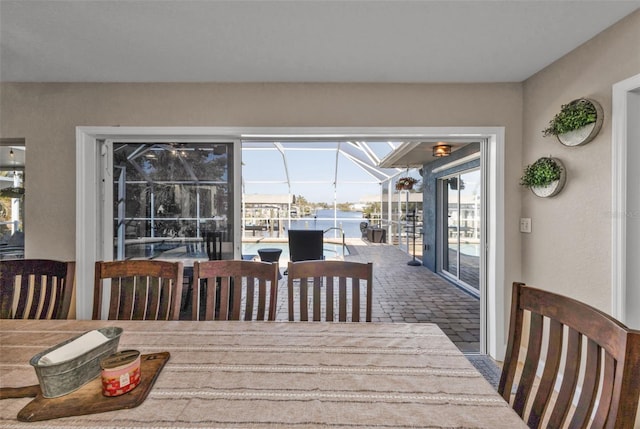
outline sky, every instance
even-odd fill
[[[313,151],[310,144],[302,145],[288,145],[284,152],[286,159],[286,169],[282,153],[275,149],[272,144],[244,146],[242,155],[243,169],[244,192],[248,194],[289,194],[287,182],[287,168],[291,185],[291,193],[304,196],[309,202],[320,202],[333,203],[334,199],[339,203],[347,202],[358,203],[365,197],[376,197],[380,195],[381,187],[378,180],[341,153],[336,155],[336,143],[313,144]],[[393,149],[388,145],[383,143],[375,148],[376,156],[381,158]],[[337,180],[338,187],[335,191],[333,184]],[[336,175],[336,161],[338,170]]]

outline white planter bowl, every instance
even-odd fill
[[[590,99],[583,99],[590,102],[596,109],[596,122],[584,126],[576,130],[561,134],[557,136],[558,141],[564,145],[570,147],[583,145],[593,140],[600,130],[602,125],[604,116],[602,107],[597,101]]]
[[[557,180],[544,187],[530,187],[531,191],[537,196],[543,198],[547,198],[552,197],[558,194],[563,188],[566,182],[566,170],[564,166],[560,160],[556,158],[552,158],[561,168],[561,172],[560,179]]]

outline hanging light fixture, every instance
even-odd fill
[[[432,148],[434,157],[445,157],[450,155],[451,153],[451,145],[443,144],[437,144]]]

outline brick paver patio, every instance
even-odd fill
[[[381,322],[436,323],[463,352],[479,352],[479,300],[466,293],[424,267],[406,265],[412,257],[392,245],[369,243],[354,239],[348,246],[351,252],[345,259],[360,262],[374,262],[373,309],[373,322]],[[286,276],[280,281],[277,320],[288,320]]]
[[[369,243],[358,239],[350,239],[348,245],[350,252],[344,259],[359,262],[372,262],[374,275],[372,322],[393,323],[403,322],[412,323],[436,323],[463,352],[476,354],[479,350],[479,300],[466,293],[424,267],[406,265],[413,258],[398,248],[388,244]],[[287,292],[287,277],[283,276],[279,283],[277,320],[288,321]],[[191,316],[191,307],[189,302],[181,313],[181,319],[189,320]],[[281,266],[283,273],[287,266]]]

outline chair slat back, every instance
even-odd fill
[[[277,308],[278,270],[278,264],[259,261],[233,260],[215,260],[194,263],[192,320],[243,320],[247,321],[256,320],[275,320]],[[201,301],[204,296],[204,309],[202,309]]]
[[[20,260],[9,260],[0,262],[0,318],[27,319],[64,319],[68,317],[74,285],[75,271],[75,262],[37,259],[22,259]]]
[[[105,287],[110,284],[108,320],[178,320],[181,300],[183,273],[183,264],[179,262],[173,262],[154,260],[127,260],[123,261],[96,262],[95,270],[93,320],[100,319]]]
[[[222,231],[209,231],[204,234],[204,243],[206,252],[209,260],[222,260],[222,247],[223,235]]]
[[[288,306],[289,320],[309,321],[309,309],[311,309],[313,321],[345,321],[360,322],[364,313],[364,321],[371,322],[372,312],[373,264],[346,261],[324,260],[289,262],[288,269]],[[364,293],[364,312],[361,300]],[[309,288],[311,288],[311,299],[309,295]]]
[[[640,378],[637,373],[640,363],[640,331],[631,330],[610,316],[588,305],[564,296],[526,286],[522,283],[514,283],[512,291],[511,319],[507,349],[498,391],[531,428],[547,427],[596,428],[633,428],[640,394]],[[519,362],[523,362],[522,369],[518,370]]]

